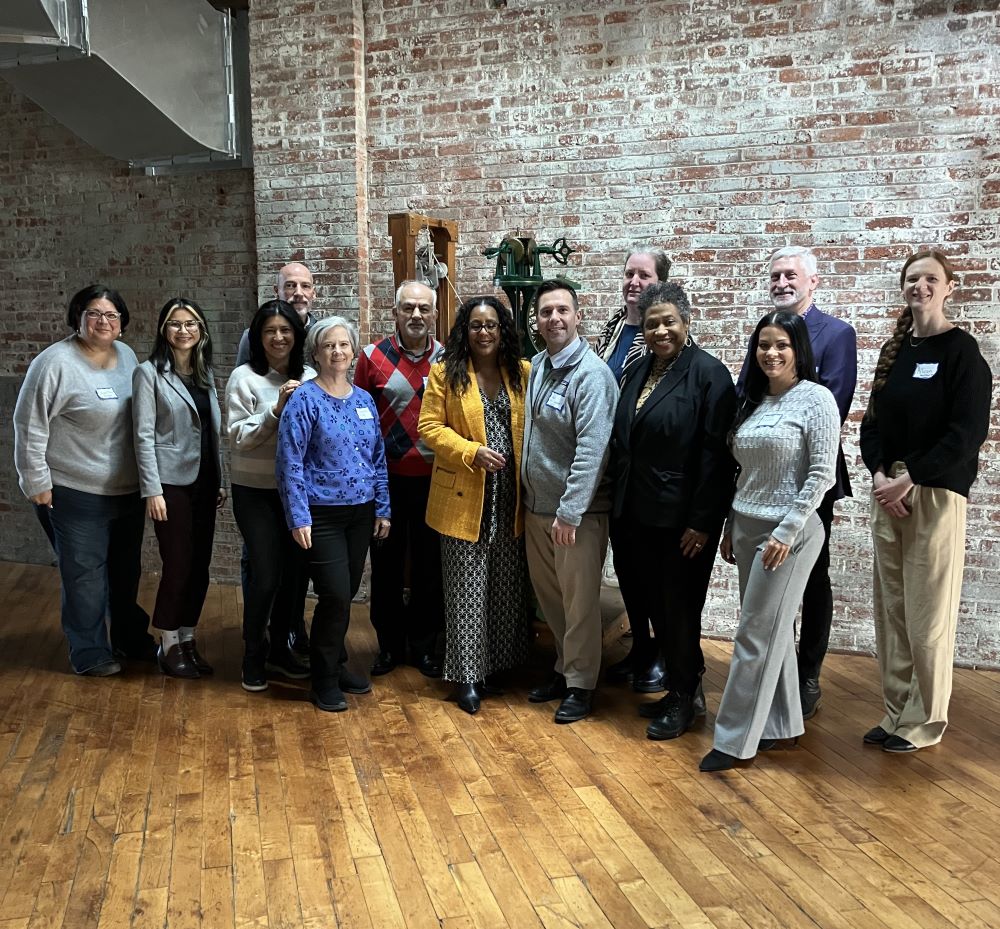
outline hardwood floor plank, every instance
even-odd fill
[[[100,680],[71,675],[58,622],[58,580],[51,568],[0,564],[0,595],[8,615],[0,638],[0,722],[0,929],[186,929],[569,929],[991,929],[1000,924],[1000,787],[1000,673],[957,669],[950,726],[941,745],[899,758],[860,744],[860,735],[878,720],[881,687],[871,658],[831,654],[823,668],[823,706],[800,740],[721,775],[700,775],[697,762],[711,745],[714,715],[729,666],[729,643],[706,641],[708,716],[677,741],[649,742],[636,707],[645,700],[626,687],[601,687],[592,716],[573,726],[554,725],[551,705],[529,705],[525,692],[551,668],[552,653],[533,655],[534,668],[505,678],[505,695],[489,697],[474,717],[445,699],[451,686],[404,665],[375,680],[372,694],[350,696],[347,714],[320,713],[306,701],[304,687],[275,681],[264,694],[247,694],[238,686],[242,649],[239,588],[211,588],[198,636],[217,673],[193,682],[169,679],[134,661],[121,676]],[[377,647],[364,605],[357,605],[349,636],[352,669],[366,670]],[[140,596],[148,606],[155,595],[156,578],[145,578]]]

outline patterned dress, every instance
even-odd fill
[[[527,655],[527,629],[524,610],[525,584],[525,565],[522,539],[514,536],[517,478],[514,461],[510,403],[506,390],[502,387],[493,401],[480,389],[485,417],[487,445],[504,456],[506,464],[501,472],[487,472],[482,520],[478,542],[470,542],[441,535],[446,628],[444,679],[465,683],[482,681],[493,672],[521,664]]]

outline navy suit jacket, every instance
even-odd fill
[[[853,399],[857,378],[857,355],[856,332],[849,323],[824,313],[814,304],[804,318],[809,334],[815,362],[818,382],[832,392],[839,409],[842,424],[847,418]],[[836,485],[827,493],[833,501],[852,495],[848,473],[841,443],[838,449]],[[743,396],[748,367],[752,360],[747,353],[737,383],[737,392]]]

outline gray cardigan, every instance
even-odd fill
[[[201,423],[194,401],[182,380],[168,366],[161,375],[150,360],[137,367],[133,373],[132,406],[134,445],[139,474],[141,497],[146,498],[162,495],[162,484],[184,486],[194,483],[197,478],[201,462]],[[212,446],[217,459],[217,475],[223,475],[220,445],[221,414],[215,384],[209,372],[209,394],[212,422]]]
[[[525,426],[521,470],[525,505],[531,513],[556,516],[569,525],[578,526],[584,514],[590,512],[602,513],[610,511],[610,495],[607,487],[602,485],[618,396],[618,388],[611,370],[581,337],[576,347],[565,364],[554,370],[548,362],[548,353],[543,351],[533,358],[526,399]]]

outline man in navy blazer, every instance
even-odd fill
[[[788,245],[774,252],[770,260],[769,296],[775,309],[796,313],[804,318],[810,337],[819,382],[832,392],[839,408],[842,425],[849,413],[856,385],[857,371],[856,331],[849,323],[821,311],[812,300],[818,283],[816,258],[808,248]],[[803,718],[810,719],[819,708],[821,696],[818,676],[827,651],[833,614],[833,600],[829,574],[829,542],[835,502],[852,494],[842,446],[838,450],[836,484],[827,493],[817,511],[825,530],[824,544],[808,581],[803,597],[798,657],[798,667]],[[747,355],[737,385],[738,392],[742,395],[748,366],[753,360]]]

